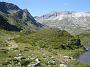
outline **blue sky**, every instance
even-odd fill
[[[78,11],[89,12],[90,10],[90,0],[0,0],[3,1],[13,3],[17,5],[21,8],[24,9],[28,9],[30,13],[34,16],[39,16],[50,12],[57,11]]]

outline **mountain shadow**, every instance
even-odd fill
[[[15,25],[12,25],[8,23],[7,19],[0,15],[0,28],[3,29],[7,30],[8,31],[18,31],[18,33],[21,29],[16,27]]]

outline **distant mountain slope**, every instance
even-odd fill
[[[6,18],[9,24],[14,25],[17,27],[22,29],[23,30],[35,30],[43,26],[41,25],[43,24],[41,24],[37,22],[36,21],[28,11],[27,9],[21,9],[17,6],[11,3],[1,2],[0,3],[0,15],[4,17],[4,20]],[[1,22],[3,22],[2,20]]]
[[[85,32],[90,33],[90,13],[88,12],[56,12],[48,14],[38,17],[35,17],[35,19],[39,22],[44,24],[50,27],[53,27],[63,29],[67,31],[72,34],[76,34],[85,33]]]
[[[22,29],[15,27],[17,26],[9,24],[7,20],[2,16],[0,14],[0,28],[3,29],[10,31],[20,31]]]

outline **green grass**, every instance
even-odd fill
[[[27,58],[28,57],[35,57],[40,59],[41,61],[41,65],[44,67],[49,67],[48,65],[48,61],[50,60],[55,60],[56,62],[56,64],[51,66],[52,67],[58,67],[61,61],[62,59],[63,61],[63,56],[75,56],[81,54],[84,50],[81,48],[77,48],[77,50],[74,46],[73,48],[75,49],[71,50],[73,49],[63,49],[59,46],[63,44],[64,44],[65,47],[68,47],[66,46],[68,42],[69,41],[73,39],[74,39],[74,37],[70,35],[70,34],[65,31],[63,31],[56,29],[43,29],[45,30],[41,30],[37,32],[13,32],[2,30],[0,32],[1,32],[0,35],[1,35],[0,37],[0,41],[5,41],[7,40],[11,41],[14,40],[18,46],[18,47],[13,49],[7,50],[7,52],[6,53],[2,52],[0,52],[0,63],[5,63],[3,62],[8,61],[8,58],[12,58],[12,59],[16,56],[18,56],[18,54],[22,54],[23,56]],[[6,47],[10,47],[8,46],[2,46],[6,48]],[[4,43],[3,45],[5,45]],[[15,67],[14,65],[13,67]],[[0,42],[1,43],[3,42]],[[53,56],[53,59],[52,58]]]
[[[81,40],[81,44],[84,45],[90,45],[90,34],[80,34],[79,37]]]
[[[78,61],[71,61],[70,63],[69,61],[68,67],[90,67],[90,64],[85,64],[81,63]]]
[[[44,47],[48,48],[46,47],[56,48],[60,48],[58,47],[62,44],[67,44],[68,39],[71,39],[72,36],[66,32],[65,31],[61,31],[57,29],[53,30],[55,29],[46,29],[44,30],[43,30],[36,32],[32,34],[26,34],[25,32],[24,36],[22,33],[21,36],[18,38],[14,39],[18,44],[18,42],[23,43],[28,43],[34,46],[38,46],[42,48]],[[71,37],[68,37],[69,36]]]

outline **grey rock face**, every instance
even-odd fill
[[[72,34],[77,34],[86,33],[90,33],[90,13],[88,12],[55,12],[53,13],[47,14],[39,17],[35,17],[35,19],[39,22],[44,24],[50,27],[53,27],[62,29],[67,31]]]
[[[0,2],[0,11],[5,12],[3,13],[8,13],[9,10],[16,10],[16,11],[21,9],[17,6],[13,4],[4,2]]]
[[[29,12],[27,9],[21,9],[17,6],[11,3],[1,2],[0,3],[0,15],[1,15],[6,18],[7,18],[8,23],[12,25],[14,25],[19,28],[23,30],[35,30],[43,26],[41,25],[43,24],[38,23]]]

